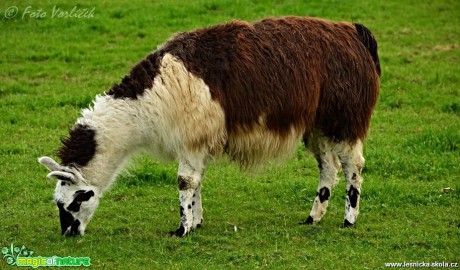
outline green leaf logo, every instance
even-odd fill
[[[33,251],[28,249],[23,245],[21,246],[23,247],[16,247],[12,242],[10,246],[11,247],[3,247],[2,250],[3,258],[8,265],[16,265],[17,258],[20,256],[23,257],[29,257],[34,253]]]

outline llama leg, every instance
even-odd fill
[[[185,235],[199,224],[194,222],[194,214],[197,214],[197,219],[202,219],[201,203],[200,184],[204,169],[204,164],[201,160],[193,162],[186,160],[182,160],[179,162],[178,183],[180,206],[180,212],[181,220],[179,228],[170,234],[181,237]]]
[[[192,206],[193,222],[192,227],[193,229],[198,228],[200,228],[203,221],[203,212],[201,198],[201,184],[199,184],[195,191],[194,195],[193,196]]]
[[[349,145],[339,153],[339,158],[342,164],[345,177],[346,181],[346,196],[345,209],[344,226],[347,227],[353,226],[355,224],[357,217],[359,213],[359,203],[361,191],[361,187],[363,180],[361,176],[361,172],[364,165],[364,158],[362,154],[362,150],[363,146],[361,141],[357,141],[354,145]]]
[[[306,221],[301,224],[311,224],[315,222],[320,221],[324,214],[326,213],[332,189],[338,181],[337,176],[338,171],[340,168],[340,164],[338,158],[332,150],[332,145],[326,137],[316,137],[311,136],[309,140],[308,146],[314,153],[318,163],[319,173],[319,182],[316,195],[310,214]]]

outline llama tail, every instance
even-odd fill
[[[369,29],[363,25],[362,24],[354,23],[358,36],[363,45],[365,46],[370,53],[374,62],[376,69],[378,75],[380,76],[381,74],[381,70],[379,58],[377,48],[377,42],[375,38]]]

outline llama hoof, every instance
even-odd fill
[[[354,224],[350,222],[346,219],[345,218],[343,225],[344,228],[347,228],[354,227]]]
[[[175,231],[170,231],[169,235],[172,237],[182,237],[186,235],[186,233],[185,229],[182,225]]]
[[[301,225],[309,225],[314,223],[314,221],[312,217],[310,215],[305,221],[298,223]]]
[[[192,230],[198,229],[202,227],[203,219],[200,219],[200,221],[196,221],[193,223]]]

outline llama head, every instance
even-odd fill
[[[98,205],[100,196],[98,188],[88,184],[80,173],[76,168],[68,166],[63,166],[59,164],[50,157],[42,157],[37,160],[51,171],[47,176],[48,178],[57,180],[54,198],[58,207],[61,227],[63,236],[68,236],[83,235],[86,227]]]

